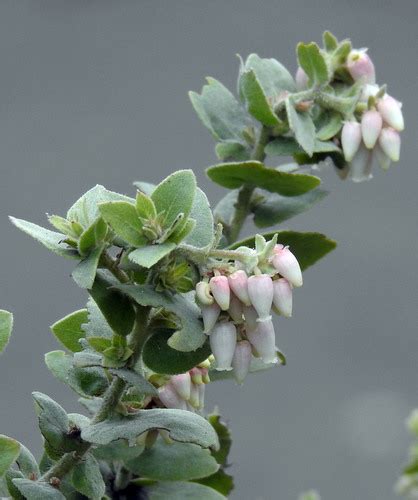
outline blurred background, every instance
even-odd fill
[[[294,319],[277,321],[279,346],[288,356],[288,366],[249,378],[242,388],[219,382],[209,387],[208,408],[218,405],[233,431],[232,469],[237,487],[231,498],[249,500],[294,500],[301,491],[315,486],[326,500],[394,499],[393,486],[406,455],[409,438],[403,423],[410,410],[418,404],[417,377],[417,187],[418,183],[416,121],[417,114],[416,25],[418,6],[417,0],[371,0],[213,1],[179,0],[1,0],[0,9],[0,307],[15,312],[15,331],[5,355],[0,358],[0,432],[18,438],[38,453],[41,445],[30,393],[38,389],[57,399],[69,411],[79,408],[72,393],[52,378],[43,363],[43,352],[59,348],[49,331],[49,324],[85,304],[86,295],[70,279],[72,263],[53,255],[8,223],[8,213],[46,226],[45,212],[61,214],[86,190],[98,182],[113,190],[134,194],[132,180],[157,182],[177,168],[192,168],[214,205],[225,191],[209,182],[203,168],[216,162],[212,139],[196,117],[187,97],[187,90],[200,90],[206,75],[214,76],[234,90],[238,66],[237,53],[276,57],[294,73],[297,41],[320,41],[323,29],[331,29],[340,39],[350,35],[356,47],[368,46],[377,69],[378,83],[388,83],[389,92],[403,102],[406,122],[400,163],[386,173],[376,170],[373,181],[359,185],[340,181],[332,171],[324,175],[324,186],[332,194],[308,213],[289,221],[288,227],[299,230],[318,230],[338,240],[339,248],[305,274],[305,286],[296,293]]]

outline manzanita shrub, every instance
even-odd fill
[[[45,448],[39,463],[25,446],[9,437],[0,436],[0,468],[2,495],[18,499],[78,499],[127,498],[216,500],[229,496],[234,484],[227,470],[231,435],[218,414],[206,414],[203,406],[208,383],[227,379],[242,384],[248,374],[286,364],[285,357],[276,346],[273,317],[291,318],[293,290],[303,285],[302,272],[336,247],[335,242],[320,233],[277,230],[239,240],[242,227],[250,215],[258,228],[277,225],[310,208],[326,195],[316,175],[319,163],[333,165],[340,177],[360,181],[369,179],[374,161],[385,169],[399,159],[400,137],[403,124],[401,104],[376,83],[374,66],[365,49],[354,50],[349,40],[338,41],[329,31],[324,34],[322,49],[315,43],[297,45],[298,68],[295,79],[281,63],[252,54],[240,64],[236,98],[221,82],[210,77],[200,93],[189,94],[196,113],[216,140],[216,153],[221,163],[207,169],[208,178],[230,190],[213,210],[190,169],[175,172],[157,185],[136,181],[137,193],[133,198],[97,186],[85,193],[63,216],[48,216],[54,231],[11,217],[14,225],[57,254],[75,261],[72,279],[90,295],[86,306],[53,323],[52,332],[65,349],[46,353],[45,363],[55,377],[75,390],[87,414],[69,413],[50,397],[40,392],[32,393]],[[12,314],[0,311],[0,349],[7,343],[12,327]],[[317,499],[315,491],[300,498]]]

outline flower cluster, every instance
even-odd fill
[[[253,270],[250,276],[238,261],[229,271],[215,269],[212,277],[199,282],[196,287],[196,299],[201,309],[205,333],[209,335],[212,352],[215,359],[215,369],[220,371],[225,370],[234,370],[234,376],[238,383],[242,383],[248,373],[253,356],[261,359],[266,364],[278,362],[275,343],[275,333],[271,313],[272,309],[277,313],[287,317],[292,316],[292,288],[302,286],[302,275],[298,261],[288,248],[276,243]]]
[[[175,408],[192,411],[200,410],[204,408],[205,385],[210,382],[208,371],[210,364],[210,360],[207,360],[196,367],[185,373],[171,376],[169,380],[158,390],[160,401],[168,408]]]

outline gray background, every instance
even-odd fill
[[[200,89],[207,74],[218,78],[233,89],[237,71],[236,53],[276,57],[295,71],[294,45],[300,40],[319,40],[323,30],[329,28],[341,38],[350,35],[357,47],[368,46],[377,68],[379,82],[388,82],[390,91],[403,102],[408,128],[403,135],[402,161],[386,174],[378,170],[373,181],[359,185],[340,182],[332,171],[324,177],[324,183],[333,193],[311,212],[290,222],[292,229],[322,231],[340,241],[338,250],[305,274],[305,286],[295,293],[295,315],[291,321],[277,321],[279,345],[289,358],[288,367],[250,378],[242,389],[227,383],[210,386],[208,407],[218,403],[236,438],[231,459],[237,485],[233,499],[295,499],[300,490],[317,487],[325,500],[394,499],[392,487],[405,455],[409,438],[404,428],[404,418],[418,402],[416,381],[418,346],[416,331],[417,281],[417,156],[415,127],[417,114],[416,29],[417,0],[375,0],[209,1],[2,0],[0,4],[0,259],[0,306],[16,313],[14,338],[0,361],[0,429],[40,451],[30,392],[39,389],[58,399],[69,410],[77,408],[73,395],[52,378],[43,364],[43,352],[59,348],[47,329],[53,321],[83,305],[86,297],[69,278],[72,264],[53,255],[10,226],[7,220],[8,213],[45,224],[44,212],[61,214],[84,191],[97,183],[132,194],[131,180],[158,181],[177,168],[193,168],[214,203],[224,192],[205,179],[204,168],[215,162],[212,139],[198,121],[187,99],[188,89]]]

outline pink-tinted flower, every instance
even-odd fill
[[[349,165],[349,178],[354,182],[361,182],[366,181],[372,178],[371,170],[372,168],[372,152],[370,151],[362,144],[359,149],[357,153]]]
[[[196,284],[196,297],[197,301],[201,306],[206,305],[211,305],[214,303],[214,299],[210,292],[210,287],[208,282],[202,281]]]
[[[250,306],[244,308],[244,312],[245,324],[246,330],[254,330],[256,329],[258,325],[257,321],[258,317],[258,314],[254,307]]]
[[[204,329],[204,333],[209,334],[215,325],[219,317],[221,310],[217,303],[213,303],[212,305],[204,306],[201,307],[201,312],[203,321]]]
[[[242,323],[243,319],[243,305],[241,301],[234,295],[236,294],[231,294],[230,305],[228,312],[235,324],[239,324]]]
[[[221,309],[225,311],[228,310],[230,301],[230,289],[227,276],[213,276],[210,281],[210,289],[215,300],[217,302]]]
[[[191,392],[190,396],[189,401],[188,401],[191,406],[196,409],[199,408],[200,404],[199,386],[196,384],[192,384],[191,388]]]
[[[298,287],[302,286],[303,280],[300,266],[296,258],[293,254],[288,248],[281,245],[276,245],[274,251],[274,255],[272,259],[272,264],[282,277],[286,278],[293,286]]]
[[[395,99],[389,95],[385,94],[382,98],[377,101],[377,107],[383,118],[383,119],[389,126],[398,131],[402,131],[404,128],[404,121],[403,114],[401,110],[401,104]]]
[[[399,162],[401,141],[399,133],[395,129],[388,127],[382,128],[379,138],[379,144],[383,152],[394,162]]]
[[[191,378],[189,372],[172,376],[170,381],[172,385],[178,394],[181,398],[187,401],[190,397],[191,385]]]
[[[292,317],[292,288],[288,281],[284,278],[280,278],[280,279],[273,281],[274,292],[273,299],[273,303],[278,313],[286,317]]]
[[[341,136],[341,142],[344,155],[346,161],[349,162],[351,161],[357,152],[361,143],[361,138],[362,136],[360,123],[353,121],[346,121],[342,129]]]
[[[308,88],[308,85],[309,79],[305,71],[300,67],[298,67],[295,77],[296,87],[298,91],[304,90]]]
[[[375,146],[382,128],[383,122],[382,116],[378,111],[374,110],[369,110],[364,113],[362,117],[361,124],[361,129],[362,133],[363,141],[365,145],[368,149],[372,149]]]
[[[384,170],[388,170],[390,166],[391,162],[390,158],[383,152],[379,145],[375,145],[377,146],[373,149],[373,156],[377,161],[380,167]]]
[[[271,320],[266,320],[268,321],[259,322],[258,326],[256,330],[247,332],[247,337],[251,344],[255,349],[258,355],[260,356],[264,363],[273,363],[277,362],[275,342],[275,333],[273,324]]]
[[[216,370],[220,371],[227,370],[232,370],[231,362],[234,354],[237,337],[236,328],[232,322],[220,322],[214,328],[210,336],[210,343],[211,349],[216,361]]]
[[[254,308],[257,312],[260,319],[265,319],[270,317],[273,298],[273,285],[271,277],[266,274],[249,276],[248,283],[248,291],[251,302]]]
[[[252,355],[251,344],[245,340],[237,342],[232,362],[232,366],[234,371],[234,376],[238,384],[242,384],[248,373],[250,367]]]
[[[159,398],[164,405],[168,408],[180,409],[187,410],[187,405],[185,400],[180,397],[176,390],[171,383],[168,383],[162,387],[158,389],[159,394]]]
[[[348,56],[346,65],[349,72],[354,81],[358,81],[362,82],[366,84],[375,84],[375,70],[374,65],[372,61],[368,55],[366,49],[361,49],[359,50],[352,50]]]
[[[200,368],[196,367],[194,367],[189,371],[191,379],[191,380],[194,384],[199,385],[203,384],[202,372]]]
[[[252,304],[248,294],[248,276],[244,270],[238,270],[233,273],[228,277],[228,281],[231,289],[235,295],[239,298],[241,302],[248,306]]]

